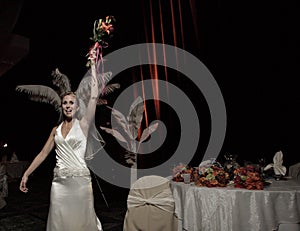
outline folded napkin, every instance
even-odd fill
[[[202,167],[206,168],[210,167],[215,163],[216,159],[215,158],[211,158],[211,159],[203,161],[199,164],[199,168],[204,168]]]
[[[198,172],[199,170],[200,175],[203,174],[205,174],[206,170],[206,169],[210,168],[213,164],[218,163],[214,160],[217,160],[214,158],[210,158],[212,159],[206,160],[201,162],[198,167]]]
[[[283,155],[282,151],[278,151],[278,153],[277,151],[273,158],[273,163],[268,164],[264,169],[265,170],[269,170],[267,169],[273,168],[275,174],[278,175],[285,175],[287,170],[286,167],[282,165],[283,161]]]

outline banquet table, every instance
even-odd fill
[[[207,187],[199,187],[192,184],[186,184],[182,182],[177,182],[171,181],[171,187],[175,202],[175,208],[179,221],[179,225],[178,230],[199,231],[263,231],[282,230],[278,227],[291,227],[285,231],[296,230],[300,230],[300,183],[291,179],[276,181],[272,180],[271,184],[262,190],[252,190],[230,187],[211,188]]]

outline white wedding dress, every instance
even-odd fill
[[[54,138],[56,146],[56,166],[54,170],[54,177],[52,182],[50,200],[50,205],[47,224],[47,231],[98,231],[102,230],[102,225],[95,212],[94,205],[93,189],[92,188],[90,172],[87,166],[84,158],[86,149],[87,139],[80,127],[79,121],[76,119],[71,129],[65,138],[62,135],[61,130],[62,124],[59,125]]]

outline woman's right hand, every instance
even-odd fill
[[[28,182],[28,177],[27,176],[23,176],[21,181],[20,184],[19,188],[22,192],[27,193],[28,192],[28,188],[26,186],[27,180]]]

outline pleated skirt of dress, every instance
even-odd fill
[[[47,231],[102,231],[102,225],[95,212],[94,206],[94,202],[93,191],[91,181],[91,176],[80,176],[78,177],[54,177],[51,188],[50,201],[50,205],[47,223]]]

